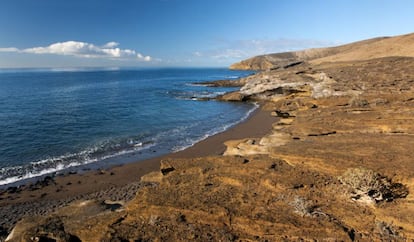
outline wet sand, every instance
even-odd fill
[[[225,150],[224,142],[229,140],[247,138],[254,138],[261,137],[270,132],[272,125],[277,119],[271,116],[269,112],[263,111],[260,107],[248,118],[242,122],[221,133],[217,134],[197,143],[193,146],[181,151],[150,159],[126,164],[103,170],[94,170],[79,174],[68,174],[45,179],[35,184],[27,184],[17,188],[9,188],[8,190],[0,191],[0,217],[3,217],[3,221],[0,221],[0,231],[2,226],[7,229],[14,223],[24,215],[34,215],[47,213],[72,201],[79,199],[96,199],[127,200],[132,199],[140,185],[140,177],[150,172],[159,170],[160,161],[164,159],[177,158],[192,158],[216,155],[221,155]]]

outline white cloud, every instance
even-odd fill
[[[330,46],[335,45],[335,43],[331,42],[315,40],[307,39],[296,39],[281,38],[277,39],[262,39],[246,40],[238,41],[235,45],[240,47],[244,49],[250,49],[250,51],[258,55],[263,54],[267,54],[272,53],[293,51],[306,49],[310,48],[314,48]]]
[[[200,57],[204,55],[200,52],[198,51],[197,51],[192,53],[194,54],[193,55],[197,57]]]
[[[113,48],[119,45],[119,43],[117,42],[109,42],[107,43],[102,47],[107,48]]]
[[[216,59],[225,59],[244,58],[249,55],[248,54],[246,51],[247,50],[235,49],[223,49],[225,50],[221,50],[214,53],[210,56]]]
[[[127,60],[135,59],[143,61],[151,61],[152,58],[149,56],[144,56],[134,50],[126,49],[121,49],[117,47],[120,44],[116,42],[109,42],[102,46],[97,46],[93,44],[84,42],[74,41],[67,41],[65,42],[57,42],[45,47],[36,47],[24,49],[19,49],[14,47],[4,48],[0,48],[0,52],[15,52],[20,53],[43,54],[47,54],[66,55],[79,57],[86,58],[98,58],[121,59],[129,59]]]
[[[20,50],[14,47],[8,47],[6,48],[0,48],[0,52],[17,52]]]

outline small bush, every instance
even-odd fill
[[[390,224],[387,223],[382,221],[377,221],[376,223],[377,227],[377,231],[378,231],[383,241],[406,241],[406,240],[405,236],[401,233],[402,228],[394,226],[392,223]]]
[[[358,108],[370,107],[369,106],[369,102],[365,99],[363,99],[357,96],[355,96],[351,98],[349,102],[351,107]]]
[[[390,179],[375,172],[371,170],[363,168],[353,168],[347,170],[339,179],[342,183],[349,186],[353,190],[351,191],[354,195],[353,198],[358,199],[362,197],[368,197],[372,200],[376,202],[387,201],[391,201],[397,198],[405,198],[408,194],[408,190],[406,186],[400,183],[393,183]]]
[[[301,197],[297,196],[289,203],[294,209],[294,213],[295,212],[302,216],[313,216],[316,211],[317,206],[313,205],[312,202]]]

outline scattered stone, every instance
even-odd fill
[[[8,193],[11,194],[17,193],[19,190],[17,187],[13,186],[12,187],[8,187],[7,190]]]
[[[122,201],[114,201],[106,200],[102,202],[102,205],[106,208],[104,209],[108,209],[112,211],[119,211],[123,208],[124,204]]]
[[[102,169],[99,169],[98,172],[99,175],[103,175],[106,174],[106,171]]]
[[[308,134],[308,136],[312,137],[313,136],[326,136],[338,133],[335,131],[327,131],[329,132],[324,132],[316,134],[310,133],[312,134]]]
[[[296,117],[291,115],[290,116],[289,112],[285,112],[278,110],[276,110],[272,112],[271,115],[277,117],[283,118],[287,118]]]
[[[175,170],[175,168],[173,167],[169,167],[161,169],[161,173],[164,175],[166,175],[171,172]]]
[[[294,184],[293,187],[293,189],[297,189],[304,188],[304,185],[302,184]]]
[[[170,161],[161,161],[161,165],[160,170],[163,176],[164,174],[164,176],[170,173],[171,172],[175,171],[175,168],[168,162]]]
[[[8,234],[8,233],[7,229],[0,225],[0,240],[2,237],[6,237]]]
[[[182,223],[183,223],[187,222],[186,217],[184,214],[179,214],[179,216],[178,216],[176,221]]]
[[[56,184],[56,183],[53,177],[49,176],[46,176],[43,180],[38,183],[42,185],[40,186],[47,186],[52,184]]]
[[[256,143],[257,142],[253,139],[248,139],[245,143],[249,145],[255,145]]]

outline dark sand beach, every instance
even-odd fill
[[[140,186],[140,177],[150,172],[159,170],[161,160],[172,158],[193,158],[207,156],[221,155],[225,150],[224,142],[230,140],[248,138],[261,137],[271,131],[272,125],[277,119],[271,116],[269,112],[262,110],[260,106],[253,112],[249,118],[225,131],[207,138],[184,150],[159,157],[118,166],[103,170],[93,170],[79,174],[69,174],[53,177],[48,177],[36,183],[27,184],[19,187],[12,187],[0,192],[0,217],[3,218],[0,224],[4,229],[8,229],[24,215],[29,215],[46,214],[75,200],[82,199],[93,199],[128,200],[133,198],[137,190]]]

